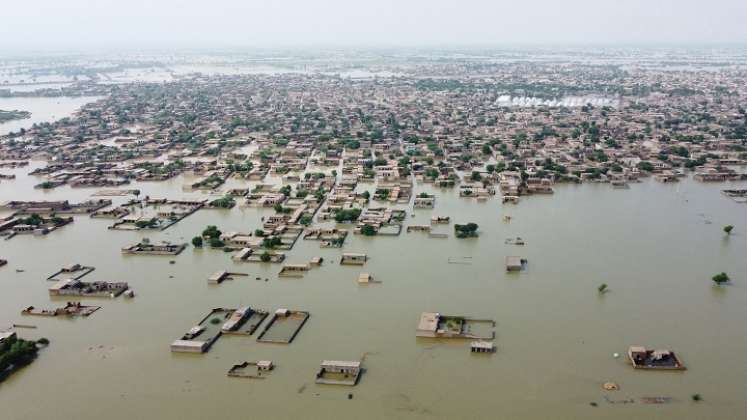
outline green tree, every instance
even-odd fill
[[[210,225],[206,227],[206,229],[202,232],[202,236],[208,238],[212,239],[216,239],[219,238],[222,232],[214,225]]]
[[[39,226],[39,225],[43,224],[44,220],[43,219],[39,214],[33,213],[28,217],[24,219],[21,220],[22,225],[23,224],[35,226]]]
[[[464,225],[456,224],[454,225],[455,233],[457,238],[463,238],[476,237],[478,236],[477,232],[478,226],[476,223],[471,222]]]
[[[713,276],[712,279],[716,284],[720,285],[726,283],[730,281],[730,277],[724,272],[723,272]]]
[[[728,225],[723,228],[724,232],[728,235],[730,235],[735,226],[732,225]]]
[[[203,245],[203,241],[202,237],[198,236],[196,236],[192,238],[192,243],[194,247],[202,247]]]
[[[365,225],[361,227],[361,231],[359,232],[365,236],[374,236],[377,234],[376,229],[372,226],[368,224],[365,224]]]
[[[357,220],[361,214],[361,210],[356,208],[350,209],[341,209],[336,212],[335,217],[335,221],[338,223],[351,222]]]
[[[232,197],[228,196],[226,196],[219,199],[213,200],[210,204],[211,206],[219,208],[223,208],[226,209],[231,208],[235,205],[235,201]]]

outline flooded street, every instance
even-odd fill
[[[502,418],[597,418],[728,419],[747,409],[741,386],[747,366],[738,355],[746,353],[747,292],[742,275],[747,272],[746,207],[721,195],[721,189],[745,184],[704,184],[689,180],[665,185],[648,179],[623,191],[605,185],[557,185],[555,195],[523,198],[518,205],[501,205],[498,198],[480,202],[458,197],[458,191],[417,184],[413,191],[436,193],[435,210],[413,210],[410,203],[405,224],[428,224],[432,215],[451,216],[452,223],[434,230],[449,233],[449,239],[428,238],[424,233],[403,233],[398,237],[350,235],[343,249],[320,249],[318,242],[299,239],[285,263],[306,263],[314,256],[324,257],[324,264],[300,278],[278,278],[279,264],[234,263],[222,250],[189,248],[177,257],[123,256],[119,249],[147,236],[152,241],[188,242],[210,223],[225,231],[252,232],[273,209],[201,210],[162,232],[149,234],[106,230],[113,221],[76,216],[73,224],[42,237],[21,235],[0,243],[0,256],[10,262],[0,269],[0,317],[5,323],[32,324],[39,328],[18,330],[25,338],[49,337],[51,344],[34,363],[0,385],[3,419],[66,418],[126,418],[205,419],[246,411],[253,417],[292,418],[328,418],[331,414],[351,418],[483,418],[486,412]],[[173,354],[168,346],[213,308],[244,306],[272,311],[280,307],[311,312],[311,317],[290,346],[257,342],[255,337],[224,336],[204,355]],[[48,307],[63,305],[66,299],[48,297],[46,277],[72,262],[97,267],[83,280],[126,281],[136,291],[135,299],[81,299],[104,307],[91,317],[75,319],[24,317],[19,312],[27,306]],[[468,342],[414,338],[419,315],[426,311],[496,320],[495,355],[471,355]],[[16,180],[0,182],[0,200],[87,200],[97,190],[63,187],[47,192],[32,189],[39,179],[25,175],[41,164],[33,162],[29,167],[2,171],[18,175]],[[635,372],[623,357],[631,344],[675,350],[690,369],[683,372]],[[357,388],[316,385],[313,378],[322,360],[357,360],[365,356],[365,371]],[[132,183],[145,197],[208,198],[208,194],[183,192],[184,176],[163,183]],[[265,380],[245,380],[225,377],[229,367],[242,361],[271,360],[278,366]],[[459,240],[453,236],[453,223],[477,222],[480,238]],[[369,260],[364,267],[338,265],[342,252],[367,252]],[[527,271],[506,274],[503,259],[511,254],[528,259]],[[217,270],[250,274],[210,286],[206,279]],[[709,279],[721,270],[732,274],[733,284],[716,288]],[[357,285],[359,273],[369,272],[382,284]],[[642,397],[672,397],[667,404],[643,404]],[[520,236],[527,246],[506,245],[505,239]],[[620,391],[603,391],[603,382],[618,382]],[[706,400],[696,406],[689,397],[700,392]],[[737,227],[729,238],[721,230],[728,223]],[[608,283],[610,292],[600,296],[597,286]],[[373,184],[360,184],[357,189],[373,189]],[[113,197],[116,205],[131,197]]]

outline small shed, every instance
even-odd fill
[[[367,260],[367,255],[360,253],[343,253],[340,264],[347,265],[364,265]]]
[[[507,256],[506,259],[506,270],[509,271],[521,271],[526,260],[521,258],[522,257],[514,256]]]
[[[261,371],[267,371],[271,370],[275,367],[274,366],[272,361],[264,360],[262,360],[257,362],[257,369]]]
[[[488,341],[472,341],[471,344],[471,352],[476,353],[493,353],[495,350],[493,343]]]

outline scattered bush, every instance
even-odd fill
[[[356,208],[351,209],[342,209],[337,211],[335,215],[335,221],[338,223],[351,222],[357,220],[361,214],[361,210]]]
[[[478,226],[476,223],[468,223],[464,225],[456,224],[454,225],[455,233],[457,238],[465,238],[476,237],[478,236],[477,232]]]
[[[713,276],[712,279],[716,284],[720,285],[726,283],[730,281],[730,277],[724,272],[718,274]]]
[[[365,224],[365,225],[361,227],[361,231],[359,232],[365,236],[375,236],[377,233],[376,229],[371,225],[367,224]]]
[[[210,225],[202,232],[202,236],[206,238],[215,239],[219,238],[222,233],[215,225]]]

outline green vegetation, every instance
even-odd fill
[[[356,208],[351,209],[342,209],[338,210],[335,214],[335,220],[337,223],[352,222],[357,220],[361,214],[361,210]]]
[[[456,237],[461,239],[466,238],[477,237],[478,235],[477,230],[479,226],[475,223],[468,223],[463,225],[457,224],[454,225],[455,233]]]
[[[156,228],[159,224],[159,220],[156,218],[152,218],[148,220],[138,220],[135,224],[137,228],[142,229],[149,229]]]
[[[375,236],[377,233],[376,229],[375,229],[372,225],[366,224],[362,227],[360,232],[365,236]]]
[[[309,214],[304,214],[299,218],[299,222],[298,223],[304,226],[307,226],[311,224],[313,220],[313,216]]]
[[[608,292],[609,291],[608,286],[606,283],[602,283],[597,289],[599,293],[600,294],[604,294]]]
[[[218,238],[211,238],[209,241],[210,246],[213,248],[220,248],[224,246],[225,244],[223,241]]]
[[[55,187],[57,185],[53,182],[49,181],[45,181],[37,185],[38,188],[43,189],[51,189]]]
[[[282,245],[282,239],[278,236],[274,236],[270,238],[265,238],[262,242],[262,247],[265,248],[273,249],[281,245]]]
[[[210,205],[213,207],[228,209],[234,207],[236,203],[234,199],[230,196],[226,196],[212,201],[211,200]]]
[[[716,284],[721,285],[726,283],[730,281],[730,277],[724,272],[723,272],[713,276],[712,279]]]
[[[723,230],[727,235],[730,235],[735,226],[732,225],[728,225],[724,227]]]
[[[221,319],[216,317],[217,318],[212,318],[210,321],[211,324],[216,325],[221,323],[222,321]]]
[[[650,172],[654,170],[654,169],[653,165],[649,162],[645,161],[642,161],[637,165],[638,169]]]
[[[689,169],[692,169],[706,164],[707,160],[705,156],[702,156],[695,160],[689,159],[685,162],[684,166]]]
[[[194,247],[202,247],[203,245],[203,238],[199,236],[194,236],[196,237],[193,237],[191,242]]]
[[[0,347],[0,382],[6,378],[11,373],[15,370],[31,363],[37,357],[38,349],[36,342],[15,338],[8,338]]]
[[[202,237],[211,239],[215,239],[219,238],[222,233],[215,225],[210,225],[206,227],[206,228],[202,233]]]
[[[292,209],[291,208],[282,206],[282,204],[278,203],[273,206],[273,210],[274,209],[276,213],[285,214],[291,213],[292,211]]]
[[[376,190],[375,195],[375,199],[380,200],[387,200],[391,192],[389,189],[383,188],[381,188]]]
[[[696,393],[691,396],[691,400],[695,402],[699,402],[702,401],[702,397],[701,394]]]
[[[269,254],[266,250],[262,255],[261,253],[260,260],[263,262],[270,262],[272,258],[271,254]]]
[[[38,214],[34,213],[29,216],[29,217],[21,219],[20,222],[22,224],[30,225],[34,226],[38,226],[44,223],[44,222],[43,218]]]

